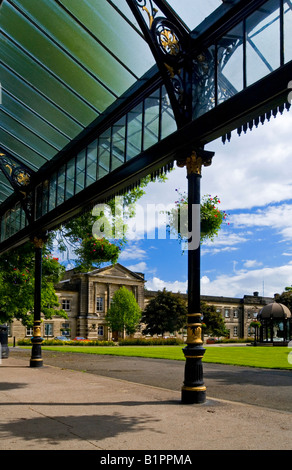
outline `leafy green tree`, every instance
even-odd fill
[[[163,289],[163,291],[159,291],[157,295],[149,302],[144,310],[141,321],[141,323],[147,325],[143,331],[143,334],[158,335],[164,335],[166,332],[173,333],[181,329],[186,324],[187,312],[186,302],[176,295]]]
[[[145,193],[145,188],[151,182],[151,177],[147,176],[141,180],[140,185],[118,198],[118,204],[116,198],[108,201],[103,205],[96,205],[97,209],[90,210],[71,220],[55,232],[55,237],[58,243],[58,247],[61,251],[65,251],[71,246],[76,256],[76,269],[80,272],[86,272],[98,267],[103,263],[108,262],[115,264],[117,261],[121,252],[127,241],[127,221],[135,216],[135,204]],[[165,182],[167,178],[165,175],[160,175],[158,179],[158,183]],[[98,227],[98,236],[95,232]]]
[[[201,312],[203,316],[203,323],[205,326],[204,330],[204,334],[212,336],[228,336],[228,331],[226,328],[224,320],[220,312],[217,312],[215,306],[206,304],[205,302],[201,302]]]
[[[280,294],[276,294],[275,297],[275,301],[284,305],[288,307],[292,314],[292,288],[291,286],[289,287],[285,287],[285,290]]]
[[[141,310],[137,302],[133,293],[128,290],[124,285],[114,293],[111,303],[111,305],[106,315],[106,319],[108,324],[113,332],[122,332],[125,330],[128,335],[133,334],[138,328],[141,317]]]
[[[14,318],[22,321],[23,325],[29,326],[33,326],[34,298],[34,285],[35,281],[34,270],[34,246],[29,242],[22,246],[9,251],[0,256],[0,323],[12,322]],[[55,293],[54,286],[60,279],[64,272],[64,267],[59,263],[58,259],[51,256],[48,249],[43,249],[43,264],[42,287],[41,308],[42,312],[46,319],[49,319],[56,315],[67,318],[66,312],[62,310],[56,310],[59,306],[58,298]]]

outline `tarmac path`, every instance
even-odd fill
[[[292,371],[241,367],[225,365],[205,363],[203,367],[204,371],[204,381],[207,388],[207,398],[225,400],[287,412],[292,412]],[[171,390],[180,391],[184,377],[184,361],[179,361],[143,358],[93,355],[81,353],[66,353],[42,350],[44,367],[47,365],[69,370],[74,370],[135,383]],[[21,350],[17,348],[10,348],[10,356],[29,360],[31,354],[30,350]]]

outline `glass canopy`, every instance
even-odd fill
[[[0,12],[1,41],[0,48],[0,73],[1,93],[0,120],[0,153],[8,153],[20,163],[35,172],[56,155],[131,87],[154,65],[154,59],[125,0],[3,0]],[[169,0],[168,4],[176,11],[189,29],[194,29],[205,17],[222,4],[221,0],[210,0],[202,2],[198,0]],[[14,191],[0,170],[0,204]]]
[[[4,204],[13,193],[8,174],[16,176],[16,183],[28,177],[30,171],[38,177],[30,194],[34,208],[32,220],[37,221],[86,189],[95,185],[150,148],[175,132],[177,128],[167,89],[160,76],[149,46],[146,42],[126,0],[0,0],[0,93],[0,243],[27,225],[27,217],[22,206],[13,199],[9,207]],[[292,24],[292,3],[287,0],[272,0],[249,2],[254,8],[245,8],[246,2],[235,0],[224,2],[217,0],[156,0],[161,7],[168,5],[176,16],[180,18],[199,48],[192,51],[192,117],[194,121],[292,60],[291,28]],[[237,20],[222,24],[213,35],[204,39],[204,31],[211,27],[237,5],[241,5],[241,13]],[[115,114],[122,104],[123,112]]]

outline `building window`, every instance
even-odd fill
[[[233,331],[234,336],[237,336],[238,334],[238,329],[239,328],[235,327],[234,326]]]
[[[234,310],[234,318],[238,318],[238,310]]]
[[[45,336],[53,336],[53,323],[45,323],[44,326],[44,332]]]
[[[71,309],[71,301],[68,299],[63,299],[62,302],[62,309],[66,311],[70,311]]]
[[[69,337],[70,335],[70,324],[67,322],[63,323],[62,322],[61,331],[62,335],[67,336]]]
[[[224,312],[224,314],[225,318],[229,318],[230,316],[230,310],[229,309],[225,309]]]
[[[104,327],[103,325],[99,325],[98,328],[98,336],[103,336],[104,334]]]
[[[31,327],[27,327],[26,332],[26,336],[33,336],[33,328]]]
[[[103,312],[104,310],[104,301],[103,297],[97,297],[96,300],[96,311],[99,312]]]

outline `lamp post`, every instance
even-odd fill
[[[210,166],[214,153],[198,149],[191,154],[184,162],[177,162],[178,166],[186,166],[187,170],[188,188],[188,302],[187,325],[187,345],[183,350],[186,359],[184,381],[182,388],[181,399],[182,403],[189,404],[197,404],[204,403],[206,399],[206,388],[204,384],[202,360],[205,352],[202,339],[202,316],[200,310],[200,205],[201,201],[200,188],[200,184],[203,166]]]

